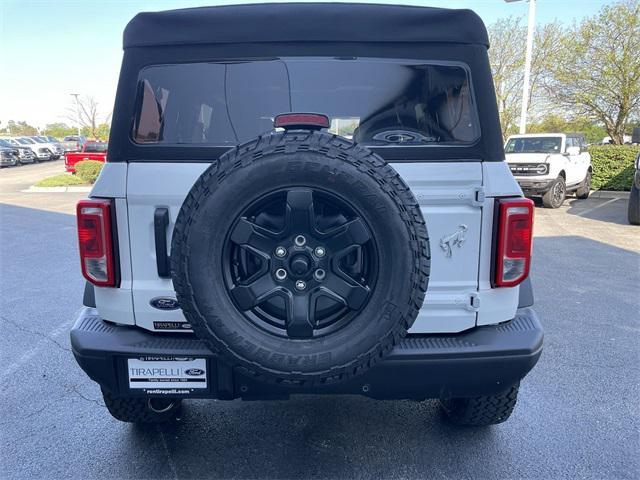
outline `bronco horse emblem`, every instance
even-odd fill
[[[467,230],[467,226],[463,224],[460,224],[456,232],[450,235],[446,235],[441,238],[440,242],[440,246],[445,253],[445,256],[448,258],[452,257],[453,247],[456,246],[459,248],[463,245],[466,239],[465,236]]]

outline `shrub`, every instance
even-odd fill
[[[637,155],[640,151],[640,147],[629,145],[604,145],[589,147],[593,169],[592,189],[629,191],[631,187],[634,171],[634,161]]]
[[[87,183],[91,184],[95,183],[96,180],[102,169],[104,162],[93,160],[85,160],[78,162],[75,166],[76,175],[82,180]]]

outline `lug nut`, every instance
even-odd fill
[[[300,280],[298,280],[295,284],[296,289],[300,290],[304,290],[306,288],[306,284],[304,281]]]
[[[314,273],[314,278],[319,281],[321,281],[325,278],[326,274],[326,272],[322,269],[317,269]]]
[[[275,249],[275,255],[280,258],[282,258],[286,256],[287,251],[285,247],[279,246]]]
[[[287,275],[286,269],[280,268],[275,271],[275,275],[276,279],[281,280],[282,280],[286,279]]]
[[[303,235],[299,235],[295,237],[294,241],[296,245],[300,247],[305,245],[306,244],[306,240],[304,236]]]
[[[318,257],[320,258],[325,256],[326,252],[324,248],[322,247],[316,247],[314,251],[314,254]]]

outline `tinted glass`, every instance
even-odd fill
[[[506,153],[560,153],[562,138],[560,137],[528,137],[524,138],[510,138],[505,148]]]
[[[85,146],[84,151],[87,152],[106,152],[107,150],[108,144],[106,143],[87,143]]]
[[[248,62],[208,63],[152,66],[141,71],[138,89],[138,111],[133,133],[134,140],[139,143],[235,145],[272,130],[273,118],[278,114],[288,112],[320,112],[331,118],[331,131],[361,143],[375,146],[453,144],[470,144],[479,138],[479,129],[467,71],[462,66],[429,64],[425,62],[353,58],[281,58]]]

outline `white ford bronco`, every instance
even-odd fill
[[[131,422],[172,421],[184,399],[285,399],[294,394],[359,394],[378,399],[438,399],[450,420],[459,424],[486,425],[506,421],[515,407],[520,380],[534,367],[542,351],[543,332],[534,310],[529,274],[531,260],[533,203],[523,196],[506,163],[487,52],[488,40],[483,22],[472,11],[362,4],[264,4],[190,9],[138,14],[124,32],[124,52],[106,164],[88,199],[78,202],[77,213],[81,267],[87,281],[82,308],[71,332],[72,350],[81,368],[100,385],[107,408],[116,419]]]
[[[584,136],[579,134],[562,134],[549,133],[539,134],[511,135],[505,145],[506,159],[513,174],[526,196],[541,196],[543,205],[548,208],[558,208],[563,204],[568,192],[575,192],[577,199],[587,199],[590,193],[592,173],[591,157],[587,150]]]

